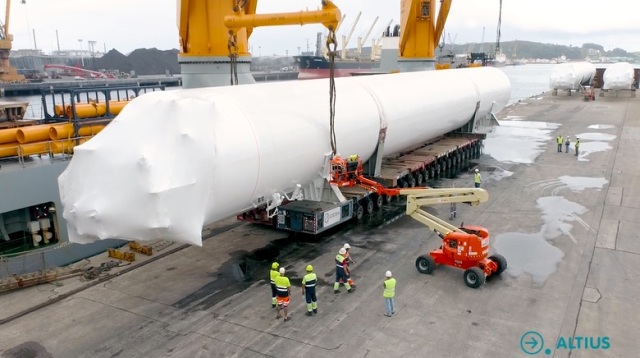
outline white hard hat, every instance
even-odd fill
[[[346,254],[346,250],[343,246],[343,248],[340,248],[339,253],[339,254],[343,255]]]
[[[279,273],[281,274],[285,274],[285,269],[286,268],[282,267],[279,269]]]
[[[347,243],[345,243],[343,247],[343,248],[348,249],[350,249],[351,246]]]
[[[392,275],[391,271],[386,271],[385,276],[388,277],[392,277]]]
[[[479,169],[475,169],[475,172],[479,172]]]

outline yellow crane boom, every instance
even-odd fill
[[[25,77],[17,72],[15,68],[10,66],[10,52],[11,54],[13,36],[9,33],[10,12],[11,8],[11,0],[6,0],[6,4],[4,25],[1,27],[0,36],[0,82],[21,82],[25,80]]]

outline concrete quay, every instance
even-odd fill
[[[46,284],[0,294],[0,357],[324,357],[331,356],[368,357],[432,356],[443,357],[632,357],[640,348],[636,335],[640,327],[640,286],[633,278],[640,276],[640,243],[637,239],[640,214],[640,98],[600,97],[587,103],[580,96],[544,95],[508,107],[498,115],[502,125],[488,135],[479,165],[490,201],[474,208],[459,204],[457,221],[487,227],[492,234],[492,250],[507,257],[508,270],[476,290],[466,287],[459,269],[439,266],[431,275],[420,275],[413,264],[417,256],[441,245],[438,237],[410,218],[402,215],[402,204],[395,203],[364,223],[318,238],[293,236],[256,225],[235,224],[232,218],[208,228],[203,247],[166,248],[154,258],[117,269],[93,283],[73,278],[54,284]],[[293,285],[289,322],[277,321],[271,304],[267,270],[273,259],[285,267]],[[351,268],[358,288],[352,293],[333,294],[334,256],[345,242],[350,243],[356,264]],[[319,279],[319,314],[307,318],[300,283],[306,264],[313,264]],[[398,279],[395,317],[385,317],[382,284],[387,269]],[[474,185],[471,173],[433,185],[462,187]],[[557,152],[555,141],[557,135],[571,136],[570,153]],[[449,217],[448,204],[428,209],[445,220]],[[581,141],[579,156],[575,156],[572,148],[577,135]],[[106,254],[90,259],[94,266],[105,260]]]

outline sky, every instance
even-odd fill
[[[57,29],[60,49],[89,49],[89,41],[95,41],[94,50],[99,51],[114,49],[126,54],[137,48],[157,48],[163,50],[178,48],[177,15],[177,0],[25,0],[25,5],[19,0],[7,0],[12,4],[9,32],[14,36],[13,49],[25,49],[37,47],[47,53],[58,49],[56,34]],[[501,41],[517,40],[577,46],[587,42],[601,44],[607,51],[617,47],[630,51],[640,51],[640,15],[634,10],[638,0],[503,0]],[[495,42],[499,10],[499,0],[453,0],[445,30],[445,42],[459,44],[474,42]],[[333,0],[346,17],[338,33],[339,39],[350,30],[359,12],[363,12],[348,47],[356,47],[358,36],[364,36],[377,16],[380,16],[366,45],[370,45],[373,36],[378,36],[390,21],[398,24],[401,0]],[[292,55],[315,47],[316,33],[325,31],[321,24],[256,28],[250,39],[250,46],[254,55]],[[321,0],[259,0],[257,13],[294,12],[306,9],[315,10],[320,6]],[[33,35],[35,29],[35,44]]]

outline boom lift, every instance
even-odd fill
[[[405,189],[387,188],[381,184],[364,176],[362,160],[356,156],[351,156],[347,159],[336,156],[332,161],[331,183],[340,187],[359,186],[375,193],[378,201],[376,205],[381,206],[383,201],[395,196],[407,196],[406,214],[423,224],[439,235],[442,240],[442,246],[426,255],[419,256],[416,260],[416,267],[420,273],[431,274],[438,264],[447,265],[464,269],[464,281],[470,288],[478,288],[483,284],[488,276],[501,274],[507,267],[506,259],[497,253],[487,258],[489,250],[489,233],[487,229],[477,226],[463,226],[459,228],[425,211],[421,207],[426,205],[464,203],[474,206],[487,201],[489,196],[485,190],[478,188],[451,188],[443,189],[421,188],[409,188]]]
[[[239,84],[255,83],[250,71],[251,56],[249,52],[248,40],[255,27],[320,23],[329,29],[334,35],[341,18],[341,11],[329,0],[322,0],[322,9],[314,11],[303,11],[291,13],[256,14],[258,0],[228,0],[224,1],[202,0],[178,0],[178,24],[180,48],[178,59],[181,68],[183,88],[195,88]]]

